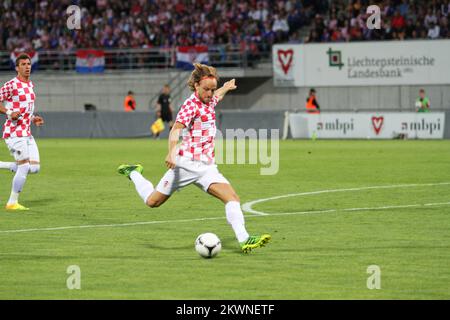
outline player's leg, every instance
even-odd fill
[[[147,199],[146,204],[153,208],[158,207],[168,200],[171,195],[177,190],[186,186],[194,182],[197,178],[197,174],[183,167],[185,162],[177,160],[177,166],[173,169],[169,169],[161,179],[157,186],[155,190]]]
[[[11,193],[5,209],[12,210],[28,210],[28,209],[19,204],[18,201],[20,192],[22,191],[24,186],[30,169],[29,154],[29,150],[26,138],[10,138],[7,142],[8,147],[11,153],[14,157],[16,161],[17,167],[16,172],[13,178],[12,185]]]
[[[211,183],[207,190],[207,192],[222,201],[225,205],[225,211],[227,220],[230,225],[235,233],[237,239],[239,243],[245,242],[249,236],[249,235],[245,227],[245,221],[243,213],[240,204],[240,200],[238,196],[230,184],[224,182],[218,183]]]
[[[28,145],[30,161],[30,168],[29,173],[32,174],[37,174],[40,170],[40,157],[38,148],[36,143],[33,137],[29,137],[31,138],[28,141]]]
[[[245,227],[245,220],[241,209],[239,197],[238,196],[230,184],[221,182],[223,183],[213,183],[208,187],[207,192],[219,199],[225,204],[225,210],[228,223],[231,225],[240,244],[242,251],[246,253],[255,248],[262,247],[271,240],[271,236],[267,234],[250,236]]]
[[[155,190],[155,191],[151,193],[151,195],[147,198],[146,202],[147,206],[151,207],[152,208],[156,208],[160,206],[167,201],[170,197],[170,195],[166,195],[159,192]]]
[[[163,194],[156,190],[151,182],[143,177],[141,173],[136,170],[130,173],[130,178],[135,185],[136,190],[146,205],[152,208],[155,208],[160,206],[171,196]]]
[[[9,170],[12,172],[16,172],[17,168],[17,163],[15,162],[4,162],[0,161],[0,169],[4,169]],[[9,150],[9,147],[6,141],[5,142]],[[13,156],[15,156],[12,153],[10,154]]]
[[[240,201],[239,197],[227,179],[218,171],[217,167],[212,166],[195,184],[203,188],[203,190],[221,200],[225,205],[225,210],[227,221],[231,226],[241,247],[244,252],[249,252],[251,249],[263,246],[270,240],[271,236],[266,234],[259,236],[250,236],[245,227],[245,219],[240,205]]]
[[[148,206],[153,208],[158,207],[164,203],[170,196],[170,194],[165,194],[160,192],[156,190],[151,182],[143,177],[142,173],[144,168],[140,165],[122,165],[118,168],[118,172],[128,177],[134,184],[137,192],[144,202]]]
[[[8,170],[12,172],[16,172],[17,168],[17,166],[16,162],[4,162],[0,161],[0,169],[4,169]]]

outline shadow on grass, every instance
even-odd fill
[[[165,246],[160,244],[154,243],[149,242],[144,244],[141,244],[141,246],[148,249],[167,250],[180,250],[193,249],[194,247],[194,239],[192,243],[186,244],[186,240],[182,242],[182,245],[176,246]],[[239,246],[234,238],[229,237],[222,240],[221,239],[222,247],[223,248],[232,249],[234,253],[235,252],[241,252]]]

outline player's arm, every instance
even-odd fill
[[[223,86],[215,91],[214,95],[218,98],[218,101],[221,101],[224,97],[227,92],[233,90],[234,90],[238,87],[235,84],[235,79],[232,79],[231,81],[225,82]]]
[[[128,105],[134,112],[135,108],[135,105],[134,105],[132,100],[130,100],[128,101]]]
[[[7,117],[15,121],[16,119],[17,121],[20,116],[20,113],[18,112],[12,112],[12,111],[5,108],[1,102],[0,103],[0,113],[7,115]]]
[[[156,103],[155,108],[155,112],[157,117],[160,118],[161,116],[161,112],[162,108],[160,103]]]
[[[181,132],[181,130],[185,128],[185,125],[179,122],[176,122],[172,128],[170,132],[169,139],[169,151],[165,161],[167,167],[171,169],[175,168],[176,164],[176,149],[179,139]]]
[[[158,98],[157,103],[156,101],[155,107],[156,111],[161,111],[162,109],[162,97],[161,94]]]
[[[316,99],[314,97],[313,101],[313,105],[315,105],[315,106],[319,111],[320,109],[320,108],[319,104],[318,104]]]
[[[43,125],[44,124],[44,120],[41,116],[37,115],[35,115],[32,117],[32,121],[37,127],[38,125],[38,127]]]
[[[8,85],[8,83],[5,83],[0,89],[0,113],[6,114],[8,118],[14,121],[18,120],[21,116],[19,112],[12,112],[12,110],[11,109],[7,109],[1,102],[6,101],[12,97],[13,87],[12,85]]]

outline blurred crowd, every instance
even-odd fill
[[[69,51],[75,48],[145,48],[203,44],[244,45],[269,48],[275,42],[285,41],[301,27],[311,22],[317,12],[324,12],[328,1],[296,0],[277,1],[269,0],[233,1],[229,0],[134,0],[130,1],[114,0],[81,0],[77,1],[63,0],[56,1],[38,0],[0,0],[0,50],[28,49]],[[81,8],[81,31],[69,30],[66,25],[67,17],[66,8],[73,3]]]
[[[378,40],[404,40],[450,38],[449,28],[448,30],[450,5],[449,0],[414,1],[406,0],[391,0],[379,1],[357,0],[350,1],[346,0],[331,1],[325,16],[317,14],[314,19],[311,30],[305,42],[326,42]],[[381,29],[369,29],[366,22],[370,14],[366,14],[366,8],[373,4],[379,5],[381,13]]]
[[[77,48],[164,48],[182,45],[194,45],[199,44],[243,47],[250,52],[268,51],[273,43],[290,42],[294,43],[313,42],[402,39],[449,38],[448,26],[449,0],[414,1],[402,0],[367,1],[363,0],[246,0],[242,1],[222,0],[134,0],[130,1],[116,0],[0,0],[0,51],[27,50],[54,50],[69,52]],[[382,30],[369,30],[366,26],[367,15],[364,9],[371,4],[380,5],[382,17]],[[67,7],[74,4],[81,8],[81,30],[71,30],[67,28]],[[305,36],[300,30],[311,30]]]

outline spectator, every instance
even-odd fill
[[[430,29],[432,22],[435,26],[437,23],[437,18],[435,14],[433,12],[431,8],[429,8],[427,12],[427,15],[425,16],[424,23],[425,28]]]
[[[312,114],[319,114],[320,112],[320,107],[317,101],[316,96],[316,92],[314,88],[311,88],[309,92],[309,95],[307,99],[306,100],[306,109],[307,113]]]
[[[412,19],[408,19],[406,22],[405,29],[405,36],[408,40],[409,39],[413,38],[413,34],[414,28],[413,20]]]
[[[425,96],[425,91],[424,89],[420,89],[419,94],[419,98],[416,99],[416,103],[415,104],[417,112],[429,112],[430,110],[430,103],[429,98]]]
[[[440,29],[440,38],[448,38],[450,35],[448,25],[448,21],[447,19],[443,21],[441,26]]]
[[[437,39],[439,37],[440,33],[440,29],[439,25],[435,24],[435,22],[431,22],[430,25],[430,27],[428,31],[428,38],[433,39]]]
[[[441,6],[440,10],[442,15],[446,17],[450,16],[449,15],[450,9],[450,2],[449,0],[445,0],[441,5]]]
[[[401,16],[406,17],[408,14],[409,9],[409,5],[408,0],[402,0],[401,4],[398,7],[398,12],[399,12]]]
[[[399,10],[397,10],[393,18],[392,19],[391,25],[394,31],[398,33],[398,32],[402,32],[406,24],[404,17],[401,15]]]
[[[289,31],[289,26],[287,22],[287,20],[284,14],[280,15],[275,15],[275,18],[273,23],[272,30],[273,31],[276,33],[282,32],[280,33],[284,34],[287,34]]]
[[[134,97],[134,92],[130,90],[124,100],[124,111],[127,112],[131,112],[135,111],[136,107],[136,101]]]

